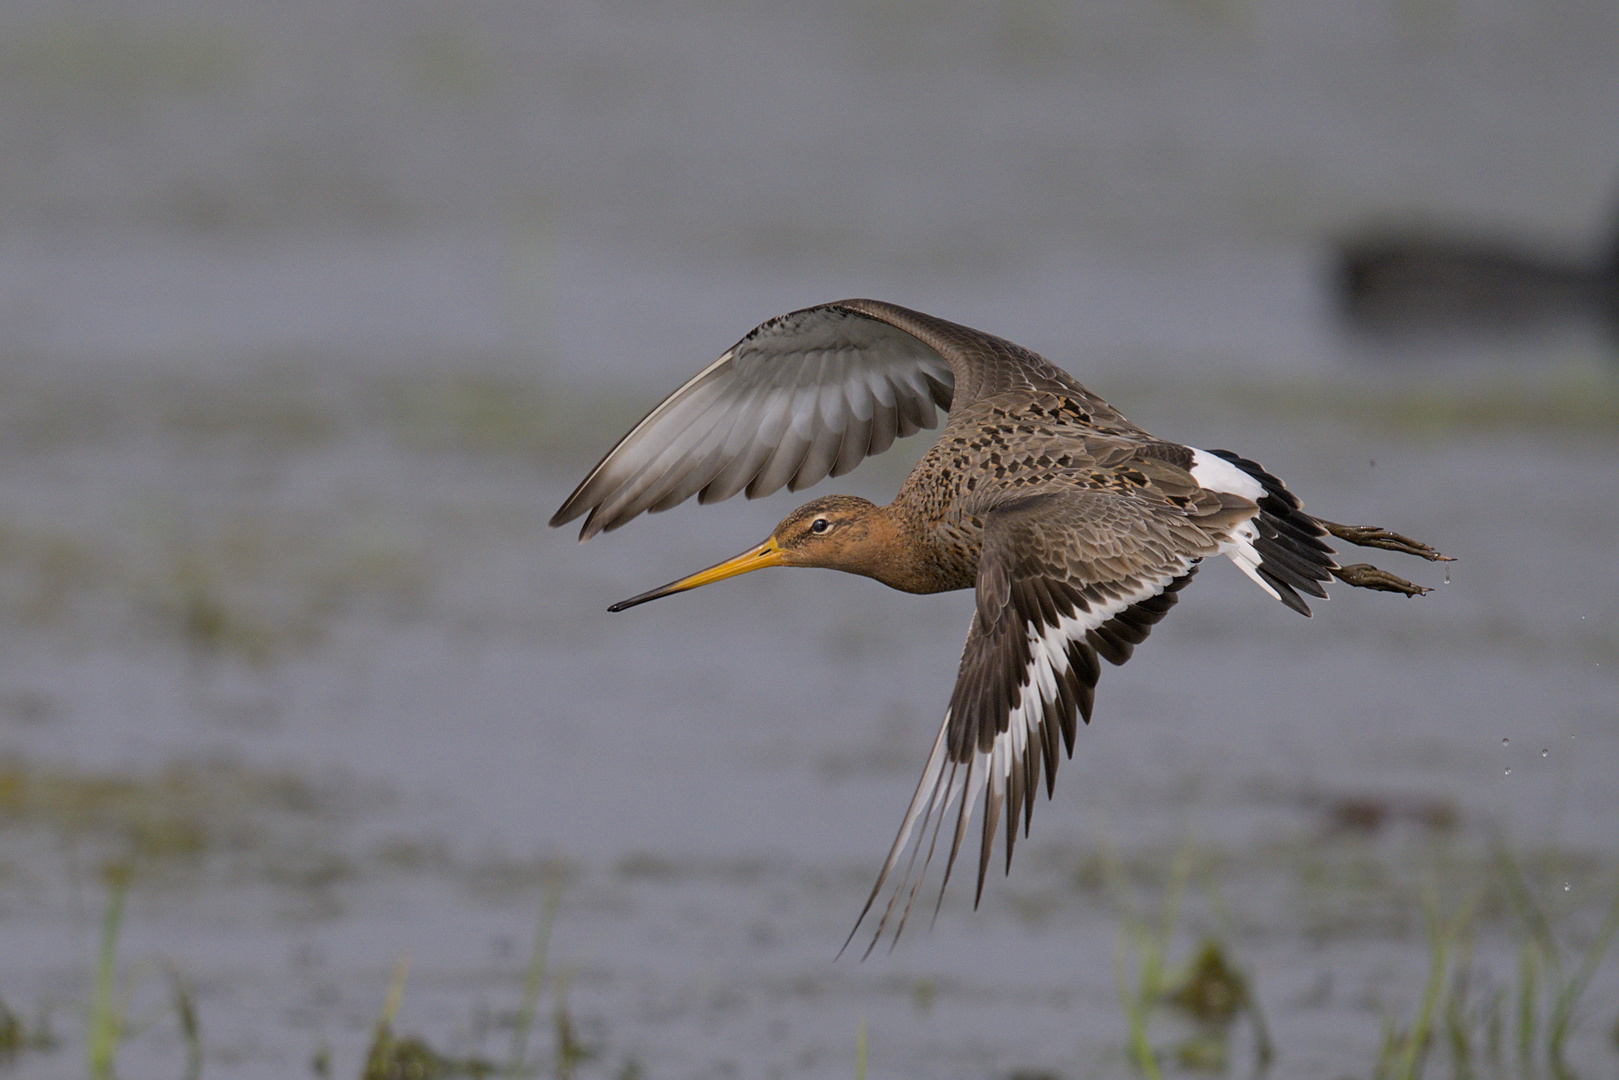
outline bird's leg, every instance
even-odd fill
[[[1367,526],[1348,526],[1319,519],[1320,523],[1331,535],[1354,545],[1388,550],[1420,557],[1430,561],[1455,561],[1430,546],[1385,529]],[[1331,573],[1347,585],[1379,591],[1396,592],[1409,596],[1423,595],[1431,591],[1369,564],[1361,563],[1336,568]]]
[[[1336,568],[1331,571],[1333,576],[1348,585],[1377,591],[1398,592],[1408,596],[1424,595],[1431,591],[1429,588],[1418,586],[1398,576],[1366,563],[1360,563]]]
[[[1368,526],[1348,526],[1320,519],[1316,519],[1332,535],[1353,545],[1389,550],[1420,557],[1430,561],[1448,562],[1455,561],[1451,557],[1445,556],[1429,545],[1415,541],[1386,529]]]

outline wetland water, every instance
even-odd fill
[[[1417,434],[1335,410],[1342,386],[1255,424],[1240,407],[1155,393],[1135,415],[1163,430],[1229,430],[1318,507],[1442,542],[1460,561],[1412,572],[1436,593],[1417,599],[1341,591],[1306,624],[1224,565],[1210,567],[1128,666],[1104,673],[1096,716],[1005,880],[993,875],[977,913],[958,879],[934,928],[913,925],[894,953],[832,963],[895,827],[942,708],[970,611],[967,594],[914,598],[827,572],[771,572],[610,617],[604,606],[763,536],[792,499],[678,510],[582,546],[542,525],[596,447],[546,445],[553,405],[533,386],[425,375],[320,392],[309,379],[206,387],[179,401],[166,381],[121,374],[78,390],[14,383],[0,504],[5,516],[5,898],[0,924],[8,1006],[74,1040],[105,894],[97,868],[128,859],[135,873],[120,948],[149,1029],[123,1048],[129,1072],[179,1067],[164,965],[181,973],[197,1000],[211,1073],[295,1075],[325,1046],[338,1073],[356,1071],[396,960],[412,964],[398,1023],[445,1053],[505,1058],[536,917],[551,882],[562,890],[549,955],[592,1069],[609,1075],[635,1060],[647,1075],[849,1075],[860,1023],[884,1075],[986,1076],[1025,1066],[1073,1076],[1124,1071],[1114,958],[1128,911],[1159,911],[1182,864],[1190,875],[1170,957],[1181,964],[1207,934],[1248,970],[1289,1075],[1335,1076],[1374,1055],[1382,1009],[1412,1009],[1427,968],[1420,902],[1427,887],[1455,910],[1499,876],[1489,859],[1498,834],[1574,945],[1590,933],[1613,884],[1615,598],[1600,539],[1619,527],[1614,502],[1585,498],[1611,479],[1611,432],[1455,426]],[[1616,987],[1610,962],[1589,992],[1578,1055],[1605,1068]],[[1476,927],[1480,963],[1510,984],[1518,924],[1499,905]],[[877,461],[851,485],[875,496],[894,487],[904,464]],[[21,1056],[18,1075],[58,1075],[61,1055]],[[1417,386],[1375,402],[1391,412],[1428,392]],[[537,1049],[551,1040],[549,986]],[[1577,419],[1584,402],[1549,403]]]
[[[5,15],[8,163],[0,273],[0,995],[25,1036],[0,1069],[30,1079],[82,1072],[110,866],[130,874],[116,957],[127,1020],[120,1075],[184,1075],[188,1052],[175,987],[195,1009],[205,1077],[358,1076],[399,960],[410,966],[393,1024],[447,1058],[508,1061],[540,912],[559,897],[529,1054],[540,1074],[661,1077],[852,1076],[863,1030],[873,1077],[1131,1076],[1119,977],[1135,982],[1163,911],[1177,902],[1166,980],[1212,938],[1246,974],[1276,1053],[1273,1076],[1371,1076],[1384,1026],[1415,1018],[1431,955],[1424,906],[1464,923],[1476,1048],[1495,992],[1516,1003],[1533,905],[1552,932],[1568,977],[1619,889],[1619,588],[1610,557],[1619,520],[1619,371],[1599,330],[1405,350],[1344,340],[1319,290],[1323,236],[1380,206],[1482,207],[1574,239],[1598,216],[1613,171],[1613,15],[1598,7],[1522,28],[1506,7],[1440,19],[1274,4],[1251,17],[1100,7],[1085,18],[1042,8],[1001,24],[858,4],[814,24],[748,7],[575,4],[539,15],[489,4],[456,23],[381,10],[347,21],[312,7],[75,23],[20,6]],[[1450,569],[1364,554],[1436,591],[1420,600],[1341,589],[1306,623],[1224,564],[1208,566],[1128,666],[1103,672],[1095,714],[1011,866],[971,911],[970,873],[887,954],[833,962],[897,826],[944,706],[971,610],[968,594],[916,598],[826,571],[760,573],[614,616],[605,607],[759,540],[799,496],[675,509],[582,545],[543,524],[582,473],[639,414],[763,317],[855,293],[907,302],[1036,347],[1155,433],[1254,456],[1327,517],[1400,529],[1458,557]],[[1619,976],[1611,954],[1583,994],[1567,1056],[1580,1077],[1612,1073]],[[1256,1036],[1242,1017],[1221,1040],[1164,1006],[1146,1033],[1171,1070],[1223,1053],[1246,1074]],[[927,434],[823,488],[889,498]],[[1400,95],[1389,73],[1464,84],[1459,100]],[[1433,159],[1461,116],[1480,136]]]

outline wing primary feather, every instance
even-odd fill
[[[1039,787],[1040,770],[1043,760],[1043,752],[1036,753],[1032,746],[1024,750],[1023,811],[1024,838],[1027,838],[1032,822],[1032,815]],[[1044,730],[1054,726],[1048,718],[1042,720],[1034,733],[1044,740]],[[1008,870],[1010,870],[1010,845],[1009,843]],[[1016,814],[1009,815],[1009,821],[1015,820]]]
[[[903,930],[913,909],[915,900],[937,848],[938,837],[949,809],[956,796],[956,778],[962,768],[961,762],[952,762],[948,781],[937,809],[938,813],[933,822],[933,831],[922,864],[909,888],[899,922],[890,943],[890,953],[897,945],[898,937]],[[967,764],[969,776],[972,768],[970,760]],[[933,914],[935,919],[938,910],[936,906]],[[949,869],[948,865],[945,873],[948,878]]]
[[[771,447],[761,436],[760,426],[765,423],[771,402],[766,395],[757,392],[739,410],[734,421],[723,442],[724,449],[722,456],[728,459],[699,491],[699,503],[706,504],[730,498],[745,487],[768,457]]]
[[[744,437],[749,438],[738,454],[703,491],[703,498],[709,501],[721,501],[750,486],[772,458],[789,422],[787,403],[766,396],[758,404],[759,416],[756,429],[750,431],[744,430]]]
[[[871,453],[871,439],[874,428],[874,419],[869,416],[864,418],[852,415],[840,441],[836,458],[830,472],[833,477],[841,476],[852,470]]]
[[[681,443],[671,442],[665,453],[681,450],[680,457],[667,464],[663,464],[661,455],[641,468],[638,473],[602,502],[602,510],[613,522],[608,528],[616,528],[642,512],[657,507],[666,500],[671,489],[678,489],[687,478],[714,457],[713,448],[705,450],[703,436],[698,436]]]
[[[982,817],[982,844],[973,906],[976,911],[980,903],[989,865],[991,860],[994,836],[1004,798],[1003,792],[993,779],[986,789]]]
[[[847,948],[896,864],[915,827],[919,813],[922,817],[921,832],[925,834],[928,820],[940,795],[940,787],[946,759],[946,742],[951,720],[947,712],[934,745],[892,846],[878,875],[875,884],[840,953]],[[872,944],[880,937],[882,928],[887,922],[888,915],[885,911]],[[914,849],[902,884],[910,875],[909,865],[914,865],[916,853]],[[892,898],[887,908],[892,909]]]
[[[1026,754],[1023,762],[1013,761],[1009,762],[1009,773],[1007,785],[1005,830],[1006,836],[1006,858],[1005,871],[1009,874],[1011,862],[1011,853],[1016,841],[1027,788],[1026,762],[1038,759],[1033,754]]]
[[[798,471],[810,449],[811,443],[797,432],[793,427],[789,426],[788,430],[783,433],[776,447],[758,473],[747,485],[745,493],[749,499],[757,498],[770,494],[787,484]]]
[[[812,427],[809,446],[801,463],[789,482],[788,487],[795,492],[819,482],[826,477],[838,460],[848,423],[845,415],[840,385],[825,386],[816,397],[815,407],[818,420]]]
[[[1059,762],[1059,742],[1066,730],[1072,726],[1073,703],[1067,673],[1062,673],[1057,680],[1058,696],[1053,706],[1056,712],[1055,723],[1048,710],[1048,721],[1041,726],[1041,739],[1048,799],[1054,795],[1055,777]]]
[[[606,458],[581,486],[578,497],[580,505],[589,505],[602,524],[590,532],[582,531],[582,539],[596,531],[611,531],[634,516],[640,510],[624,511],[647,491],[657,489],[667,476],[667,470],[674,469],[700,446],[703,438],[715,428],[724,417],[703,410],[703,396],[692,399],[673,412],[672,417],[692,413],[687,429],[664,445],[645,448],[631,436],[622,445],[622,457],[616,450],[611,463]],[[650,455],[637,465],[636,456],[642,453]]]
[[[559,509],[548,524],[554,527],[566,523],[588,509],[595,509],[600,500],[593,497],[607,482],[604,476],[619,455],[630,451],[669,411],[684,407],[683,403],[698,399],[698,395],[711,386],[715,373],[732,362],[734,350],[729,350],[644,416],[619,443],[601,459]]]
[[[898,414],[893,387],[883,375],[877,373],[867,376],[868,391],[872,394],[874,402],[869,452],[874,455],[882,453],[891,447],[898,434]]]
[[[936,921],[947,885],[964,839],[971,810],[971,803],[977,796],[974,772],[974,766],[979,762],[981,755],[973,754],[966,759],[964,766],[966,774],[961,787],[961,800],[957,810],[957,818],[948,855],[932,917]]]
[[[649,512],[661,512],[679,504],[698,492],[717,465],[723,447],[716,445],[709,448],[703,459],[692,462],[676,482],[669,485],[669,490],[647,508]]]

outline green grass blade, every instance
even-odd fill
[[[1524,1071],[1528,1073],[1528,1062],[1532,1059],[1537,1027],[1538,1000],[1537,979],[1539,953],[1533,940],[1526,940],[1520,950],[1518,981],[1518,1028],[1517,1049],[1519,1061]]]
[[[1430,965],[1416,1017],[1410,1029],[1398,1039],[1403,1042],[1394,1074],[1395,1080],[1416,1080],[1421,1074],[1431,1042],[1433,1023],[1442,995],[1446,974],[1451,928],[1443,927],[1438,910],[1438,899],[1432,886],[1423,891],[1424,920],[1429,946]]]
[[[518,1076],[525,1066],[528,1040],[536,1014],[545,978],[549,945],[559,904],[560,878],[555,878],[548,887],[537,922],[533,947],[525,975],[522,997],[514,1025],[512,1049],[505,1073],[510,1077]]]
[[[1615,896],[1593,940],[1576,971],[1558,995],[1548,1023],[1547,1050],[1550,1062],[1555,1070],[1567,1071],[1563,1066],[1564,1045],[1571,1029],[1574,1012],[1579,1002],[1619,929],[1619,883],[1616,883]]]
[[[175,966],[170,963],[166,968],[170,984],[176,1018],[186,1050],[187,1063],[184,1075],[185,1080],[198,1080],[201,1074],[202,1056],[199,1021],[193,998],[188,987]]]
[[[1559,962],[1556,938],[1549,919],[1532,894],[1521,866],[1499,841],[1495,849],[1495,859],[1501,871],[1499,878],[1507,887],[1508,897],[1516,911],[1523,920],[1533,942],[1555,970]]]
[[[122,1023],[121,1009],[116,990],[117,948],[125,907],[130,877],[129,867],[111,867],[107,873],[109,892],[107,909],[103,920],[87,1026],[87,1068],[91,1080],[111,1080]]]

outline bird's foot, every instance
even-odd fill
[[[1346,585],[1377,591],[1396,592],[1409,596],[1416,596],[1428,594],[1432,589],[1419,586],[1370,564],[1362,563],[1334,568],[1332,574]]]
[[[1331,535],[1354,545],[1389,550],[1422,558],[1431,561],[1444,562],[1455,561],[1451,557],[1445,556],[1429,545],[1415,541],[1386,529],[1368,526],[1349,526],[1319,519],[1320,523]],[[1375,585],[1367,585],[1363,587],[1380,588]],[[1347,566],[1344,570],[1355,569]]]

